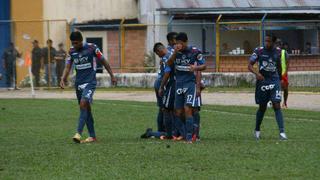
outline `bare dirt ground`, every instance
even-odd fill
[[[254,100],[254,93],[232,92],[215,92],[213,93],[203,93],[202,96],[203,100],[203,104],[220,105],[228,105],[251,106],[256,106]],[[96,91],[93,99],[108,100],[126,100],[131,101],[152,102],[156,102],[155,96],[153,91],[122,92]],[[288,105],[290,109],[298,109],[307,110],[320,111],[320,93],[302,93],[294,92],[289,95]],[[74,91],[65,91],[59,90],[53,91],[39,90],[35,92],[35,99],[76,99]],[[0,103],[2,99],[19,99],[32,98],[31,93],[29,89],[15,90],[0,89]]]

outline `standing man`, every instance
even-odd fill
[[[2,55],[3,62],[3,66],[6,71],[6,84],[9,90],[10,88],[10,87],[14,86],[15,91],[16,90],[18,89],[16,85],[17,85],[16,66],[16,59],[19,57],[21,57],[21,53],[19,53],[12,42],[8,45],[10,46],[4,51],[3,57]]]
[[[282,69],[281,80],[281,85],[283,92],[284,101],[282,107],[284,108],[288,108],[287,104],[288,96],[288,89],[289,83],[288,76],[289,60],[289,56],[287,52],[287,48],[286,50],[284,46],[282,46],[281,53],[281,65]]]
[[[55,57],[56,53],[56,50],[53,46],[52,48],[52,43],[53,43],[51,39],[48,39],[47,42],[47,47],[44,47],[42,50],[42,54],[43,62],[45,70],[45,78],[47,82],[48,86],[49,84],[49,62],[50,64],[50,69],[51,79],[50,77],[51,85],[53,86],[57,85],[56,69],[56,65],[54,57]],[[49,57],[50,56],[50,63],[49,61]],[[49,51],[50,51],[50,55],[49,55]]]
[[[176,32],[169,32],[166,37],[168,42],[167,50],[172,53],[173,53],[174,49],[174,45],[176,44],[176,37],[178,33]]]
[[[175,49],[169,60],[167,61],[167,65],[172,67],[174,64],[176,75],[176,82],[175,103],[176,117],[177,121],[181,121],[185,115],[186,123],[186,133],[185,138],[188,143],[192,143],[192,137],[194,133],[194,119],[193,114],[194,108],[199,107],[199,99],[196,95],[201,93],[197,92],[196,77],[195,72],[205,70],[206,68],[204,60],[201,51],[197,48],[192,46],[188,46],[188,38],[186,33],[180,32],[176,38],[176,42]]]
[[[281,99],[281,89],[280,85],[281,67],[281,49],[274,47],[274,43],[273,39],[271,35],[267,35],[265,38],[265,46],[256,48],[250,58],[248,66],[248,70],[254,74],[255,74],[257,80],[256,85],[256,90],[255,94],[256,102],[259,106],[256,116],[255,138],[258,140],[260,139],[260,128],[265,112],[267,108],[267,104],[270,100],[272,102],[275,115],[277,123],[279,128],[280,134],[280,140],[287,140],[287,137],[284,131],[284,125],[283,118],[280,105]],[[255,63],[258,63],[258,67],[259,71],[256,71],[253,67]]]
[[[66,52],[64,49],[64,47],[63,43],[59,43],[58,48],[58,52],[57,50],[55,58],[56,64],[56,71],[58,82],[62,81],[61,80],[61,76],[62,77],[65,66],[65,61],[67,53]]]
[[[73,63],[75,65],[76,73],[75,83],[76,93],[78,101],[80,108],[80,114],[78,122],[77,132],[73,137],[73,141],[77,143],[88,143],[96,141],[96,136],[94,128],[94,120],[91,111],[91,105],[93,98],[93,94],[95,90],[97,82],[96,79],[96,65],[98,60],[103,65],[108,72],[111,78],[112,84],[115,85],[116,83],[116,78],[115,78],[108,62],[104,57],[99,48],[95,44],[87,43],[83,43],[83,38],[80,32],[76,31],[71,33],[70,38],[73,47],[70,48],[69,55],[67,59],[66,66],[61,79],[60,84],[62,90],[65,86],[65,82],[67,79]],[[89,136],[86,140],[81,141],[81,137],[85,124],[87,125]]]
[[[33,44],[32,55],[32,73],[35,77],[35,86],[38,87],[40,86],[40,76],[41,60],[42,54],[41,49],[37,40],[35,40],[31,43]]]

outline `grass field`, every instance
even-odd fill
[[[253,132],[255,108],[247,107],[223,106],[204,106],[201,113],[202,118],[201,143],[187,144],[180,142],[161,141],[154,139],[143,140],[139,137],[147,127],[155,127],[156,108],[154,103],[147,103],[116,101],[95,101],[93,106],[98,142],[94,144],[75,144],[70,140],[75,131],[78,114],[77,104],[75,100],[6,100],[0,99],[0,179],[215,179],[318,179],[320,175],[320,112],[289,110],[284,110],[285,122],[289,140],[284,142],[278,141],[278,133],[272,110],[268,110],[262,128],[263,139],[257,143],[253,137]]]

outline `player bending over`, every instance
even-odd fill
[[[75,86],[76,90],[76,94],[78,101],[80,109],[80,114],[78,122],[77,133],[73,136],[73,141],[77,143],[87,143],[96,141],[96,136],[94,128],[94,121],[91,110],[91,105],[93,98],[93,94],[95,90],[97,82],[96,81],[96,61],[100,61],[110,75],[113,86],[116,84],[116,79],[113,74],[109,64],[99,49],[95,44],[87,43],[83,43],[83,38],[80,32],[76,31],[71,33],[70,38],[72,45],[70,49],[63,75],[61,79],[60,86],[63,90],[73,63],[76,70]],[[89,136],[86,140],[81,140],[81,137],[85,124],[87,125]]]
[[[185,116],[186,133],[185,138],[188,143],[192,143],[192,136],[194,133],[194,119],[193,114],[194,108],[198,107],[199,103],[199,99],[197,96],[197,92],[198,88],[196,86],[196,76],[194,72],[199,71],[205,70],[204,60],[201,51],[197,48],[192,46],[188,46],[188,38],[186,33],[182,32],[177,35],[176,40],[175,50],[170,58],[167,62],[168,67],[174,64],[175,70],[176,83],[175,102],[175,111],[177,121],[181,121],[183,118],[183,112]]]
[[[280,57],[281,53],[281,49],[274,47],[274,43],[271,36],[267,35],[265,38],[265,46],[256,48],[250,58],[248,66],[249,71],[255,74],[257,80],[256,85],[255,99],[257,104],[260,104],[256,114],[256,124],[254,136],[258,141],[260,138],[260,128],[267,106],[268,101],[272,102],[274,110],[277,123],[279,128],[280,134],[280,140],[287,140],[287,137],[284,131],[284,126],[283,117],[280,104],[281,100],[281,89],[280,85],[281,67],[281,62]],[[257,61],[259,70],[258,72],[252,67]]]

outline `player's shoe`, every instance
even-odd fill
[[[183,136],[173,136],[173,140],[176,141],[180,141],[184,139]]]
[[[254,136],[256,140],[260,140],[260,131],[254,131]]]
[[[150,132],[152,132],[152,128],[147,128],[144,134],[143,133],[140,137],[144,139],[152,137],[150,135]]]
[[[280,140],[288,140],[288,139],[285,133],[280,133],[279,136]]]
[[[75,143],[80,143],[81,141],[81,135],[78,133],[77,133],[72,137],[74,138],[72,138]]]
[[[171,136],[165,136],[163,135],[159,137],[161,138],[159,139],[164,140],[170,140],[174,138]]]
[[[98,140],[94,137],[90,137],[86,138],[86,139],[81,141],[81,143],[92,143],[97,141]]]

